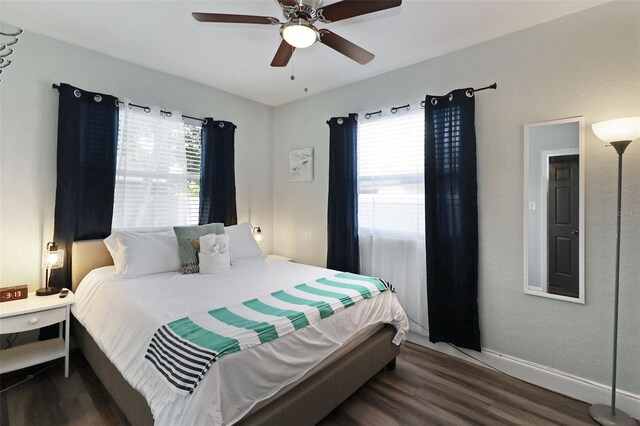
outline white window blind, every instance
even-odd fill
[[[407,237],[416,236],[424,236],[425,217],[424,192],[424,112],[420,110],[371,120],[362,119],[359,123],[358,132],[358,172],[359,210],[358,219],[360,228],[395,234],[401,234]]]
[[[115,190],[114,199],[113,228],[148,227],[159,227],[198,224],[200,164],[200,127],[183,123],[180,114],[174,112],[172,118],[161,115],[159,110],[153,108],[148,114],[143,109],[120,107]]]
[[[188,183],[189,219],[189,224],[197,225],[199,218],[199,203],[200,181],[201,155],[201,125],[185,124],[185,138],[187,163]]]

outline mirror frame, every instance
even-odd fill
[[[523,204],[524,220],[523,224],[524,248],[524,290],[525,294],[582,304],[585,304],[585,242],[586,238],[585,231],[585,171],[584,120],[583,115],[561,119],[525,124],[524,127],[524,181]],[[580,237],[579,244],[579,297],[575,298],[567,296],[557,295],[529,288],[529,267],[528,263],[529,253],[529,153],[530,144],[529,139],[529,130],[533,128],[568,123],[578,123],[579,129],[579,166],[580,170],[579,183],[579,233]]]

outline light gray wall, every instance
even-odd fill
[[[529,153],[528,157],[529,169],[529,193],[528,202],[535,202],[535,209],[529,208],[528,215],[528,261],[528,283],[531,288],[538,289],[545,284],[541,281],[548,278],[542,276],[541,267],[548,257],[541,254],[541,245],[547,230],[542,227],[542,218],[547,216],[547,211],[542,211],[543,197],[547,198],[547,186],[541,191],[541,181],[545,165],[541,159],[543,151],[558,150],[573,148],[578,152],[580,143],[580,126],[578,122],[555,124],[529,128]]]
[[[640,114],[640,2],[614,2],[441,57],[279,107],[274,112],[273,138],[274,228],[274,252],[308,264],[325,265],[326,250],[326,221],[328,182],[328,118],[358,111],[374,111],[384,105],[399,105],[428,94],[443,94],[460,87],[479,87],[497,81],[499,90],[477,93],[476,120],[478,161],[480,254],[479,304],[483,347],[606,384],[610,381],[615,233],[615,217],[608,212],[616,207],[616,152],[599,142],[590,129],[592,122]],[[584,114],[586,125],[586,306],[523,294],[523,124]],[[640,394],[640,244],[640,141],[635,141],[625,153],[625,208],[634,210],[623,218],[619,376],[619,388]],[[315,180],[307,183],[289,183],[287,172],[288,149],[313,145],[315,152]]]
[[[30,32],[24,32],[15,48],[11,64],[2,75],[0,86],[0,251],[0,286],[25,283],[33,290],[41,283],[40,257],[44,244],[52,238],[55,191],[58,92],[51,87],[52,83],[65,82],[87,90],[111,94],[144,105],[158,105],[166,109],[180,110],[185,114],[198,117],[208,116],[236,123],[236,176],[238,216],[240,222],[251,219],[255,225],[262,226],[264,239],[260,246],[270,253],[272,241],[272,108],[228,93],[158,72]]]

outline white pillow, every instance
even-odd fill
[[[123,278],[131,278],[158,273],[176,271],[180,270],[180,262],[179,251],[176,237],[174,231],[142,233],[138,232],[116,231],[104,241],[112,256],[116,270],[116,274]],[[113,252],[113,236],[117,242],[117,251]]]
[[[229,247],[231,264],[233,264],[244,259],[263,257],[264,255],[253,236],[253,229],[250,223],[243,223],[241,224],[225,227],[225,234],[229,236]]]
[[[118,263],[116,260],[118,254],[119,248],[118,241],[116,236],[114,232],[106,238],[103,241],[109,252],[113,260],[117,271]]]

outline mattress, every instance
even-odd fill
[[[364,300],[321,321],[269,342],[223,357],[213,364],[192,395],[178,395],[169,391],[166,383],[151,379],[145,372],[144,356],[152,335],[162,325],[193,312],[235,305],[243,301],[337,273],[326,269],[266,258],[259,258],[241,262],[228,271],[214,275],[169,273],[159,274],[132,279],[118,279],[112,266],[95,269],[85,277],[77,289],[73,314],[92,336],[100,348],[130,384],[146,398],[157,424],[233,424],[251,410],[300,378],[356,336],[378,324],[389,323],[397,328],[396,342],[402,340],[408,328],[407,318],[393,293],[387,291],[373,298]]]

